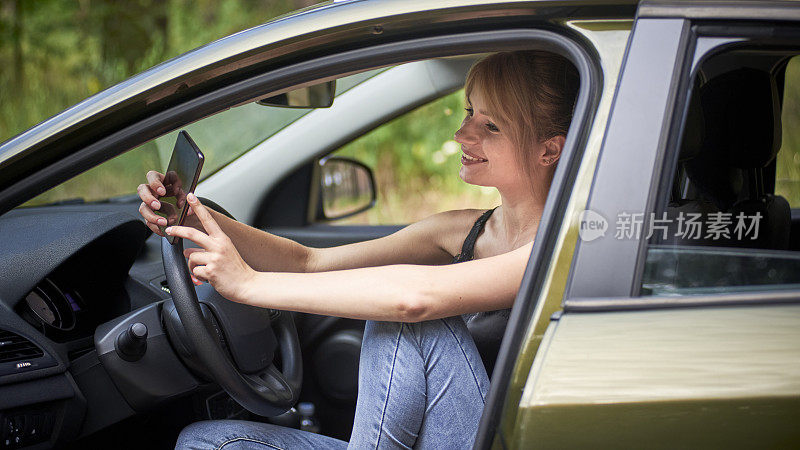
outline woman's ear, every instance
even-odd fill
[[[565,143],[565,136],[559,135],[551,138],[543,142],[543,151],[541,155],[540,162],[543,166],[552,166],[559,160]]]

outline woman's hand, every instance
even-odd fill
[[[165,175],[153,170],[146,173],[147,183],[139,185],[137,189],[138,194],[142,202],[139,207],[139,212],[145,220],[146,226],[157,235],[164,236],[159,226],[163,227],[168,225],[168,219],[163,215],[159,215],[155,211],[162,209],[162,202],[158,199],[167,195],[175,196],[177,201],[178,208],[182,207],[183,196],[176,192],[168,193],[166,184],[178,191],[182,188],[178,183],[165,180]],[[177,212],[171,204],[166,204],[166,209],[159,212],[173,218],[172,221],[177,220]],[[187,217],[193,213],[191,209],[187,213]]]
[[[146,173],[147,184],[140,184],[137,189],[138,194],[142,202],[139,208],[139,212],[145,220],[145,224],[151,231],[163,237],[164,235],[159,228],[159,225],[163,226],[167,226],[167,219],[153,212],[161,207],[161,203],[157,198],[166,195],[166,189],[163,183],[164,175],[156,171],[152,170]]]
[[[203,248],[190,248],[183,251],[188,260],[190,272],[196,279],[209,282],[221,295],[230,300],[242,303],[247,299],[246,292],[252,283],[256,273],[242,258],[230,239],[221,229],[209,212],[199,201],[194,194],[188,194],[187,199],[191,208],[208,234],[202,232],[194,228],[183,226],[172,226],[165,229],[168,235],[179,237],[193,241]]]

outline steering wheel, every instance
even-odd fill
[[[162,237],[162,259],[175,310],[180,323],[170,323],[169,314],[165,313],[166,325],[173,340],[181,341],[190,358],[194,358],[229,395],[250,412],[263,416],[276,416],[289,410],[297,401],[302,378],[302,361],[297,333],[291,314],[237,303],[225,299],[206,284],[195,289],[183,253],[183,240],[179,238],[172,244]],[[203,204],[232,218],[225,210],[207,199],[201,199]],[[275,347],[280,349],[282,370],[278,370],[273,361]],[[204,300],[198,301],[198,291],[202,291]]]

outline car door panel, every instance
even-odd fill
[[[800,430],[793,424],[800,402],[800,331],[800,304],[749,305],[725,307],[679,308],[585,312],[571,312],[569,302],[564,313],[549,329],[545,352],[538,354],[522,398],[519,420],[523,423],[518,443],[535,442],[537,447],[583,448],[594,447],[700,448],[781,447],[800,439]]]
[[[773,293],[758,291],[764,287],[745,286],[742,294],[729,294],[724,285],[711,284],[710,294],[679,292],[663,296],[639,297],[647,253],[649,212],[659,210],[675,168],[694,71],[693,65],[731,39],[711,41],[688,18],[716,18],[712,9],[673,7],[667,15],[652,2],[640,8],[587,208],[603,215],[609,228],[603,239],[578,241],[562,312],[553,317],[537,353],[524,388],[512,447],[643,447],[652,448],[699,447],[703,448],[784,447],[799,441],[800,433],[794,423],[800,400],[800,292],[787,283]],[[642,213],[641,233],[627,239],[618,235],[620,213]],[[647,44],[648,39],[670,40],[674,46],[665,53],[653,50],[664,46]],[[619,120],[655,99],[661,100],[660,107]],[[659,77],[640,76],[663,62]],[[632,94],[643,86],[651,91],[639,96]],[[636,52],[637,42],[646,44]]]

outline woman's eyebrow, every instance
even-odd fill
[[[486,110],[478,109],[479,110],[475,110],[480,114],[488,116],[493,117],[493,114],[491,112]],[[465,100],[466,100],[466,106],[472,108],[472,106],[473,106],[469,97],[467,96]]]

